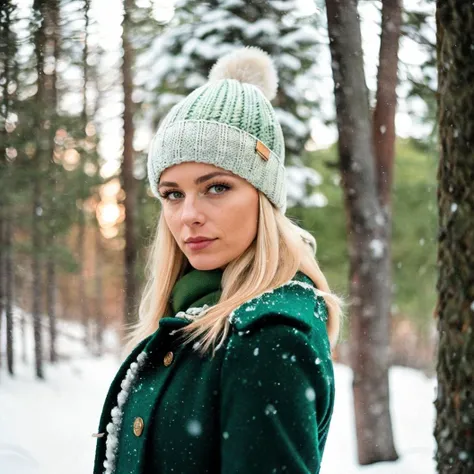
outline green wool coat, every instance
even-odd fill
[[[267,474],[275,473],[302,474],[319,473],[333,409],[335,392],[333,367],[326,328],[327,308],[323,298],[314,294],[314,283],[300,271],[293,279],[301,284],[290,283],[246,302],[230,316],[231,330],[213,359],[210,355],[203,358],[188,345],[178,345],[174,331],[190,322],[174,314],[187,308],[217,303],[220,293],[221,270],[201,271],[193,269],[176,283],[171,299],[174,315],[163,317],[156,332],[139,343],[123,363],[112,382],[104,404],[98,431],[105,434],[97,439],[94,474],[103,474],[106,449],[106,425],[111,421],[111,411],[116,406],[121,384],[131,364],[144,349],[148,356],[135,381],[123,406],[123,415],[113,473],[119,474]]]

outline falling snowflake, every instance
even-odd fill
[[[372,253],[372,256],[377,259],[382,257],[383,255],[384,246],[383,242],[379,239],[373,239],[370,243],[369,247]]]
[[[316,395],[314,390],[312,387],[308,387],[305,392],[305,395],[308,401],[314,401],[316,397]]]
[[[198,420],[192,420],[188,422],[187,426],[187,430],[190,435],[194,436],[198,436],[202,433],[202,429],[201,424]]]
[[[271,404],[268,404],[265,408],[265,414],[268,415],[273,415],[277,413],[277,411],[275,407]]]

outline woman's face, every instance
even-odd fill
[[[223,269],[227,264],[242,254],[253,241],[257,233],[258,217],[258,190],[244,179],[224,169],[206,163],[186,162],[168,168],[161,174],[158,186],[165,220],[178,245],[193,267],[199,270]],[[213,241],[202,244],[185,243],[188,238],[202,237]]]

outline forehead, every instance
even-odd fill
[[[217,172],[221,172],[233,175],[233,177],[243,179],[236,175],[220,167],[208,163],[188,162],[171,166],[162,172],[159,182],[170,181],[178,182],[179,181],[192,180],[203,175]]]

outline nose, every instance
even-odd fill
[[[190,226],[199,225],[203,223],[205,218],[199,206],[199,201],[196,196],[188,195],[184,200],[182,208],[181,220],[183,224]]]

